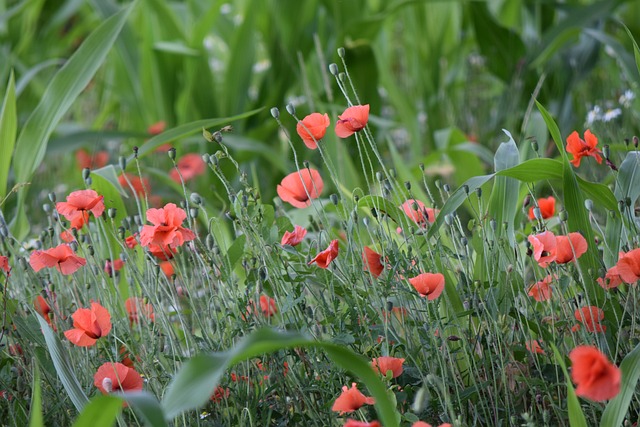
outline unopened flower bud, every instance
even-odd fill
[[[138,146],[134,146],[133,149],[134,154],[134,158],[136,159],[138,158],[138,154],[139,148]]]
[[[409,191],[411,190],[411,183],[410,181],[406,181],[404,184],[405,188]]]
[[[125,170],[127,165],[127,161],[126,157],[122,156],[120,156],[119,159],[119,165],[121,169],[122,170],[124,171]]]
[[[633,136],[632,140],[633,142],[634,147],[637,148],[638,148],[639,142],[639,138],[637,136]]]
[[[288,103],[286,106],[286,109],[289,114],[293,116],[295,115],[295,108],[293,104],[292,103]]]
[[[468,197],[469,195],[469,190],[470,192],[468,185],[465,184],[462,186],[463,190]]]
[[[210,164],[211,158],[210,160],[210,155],[208,153],[204,153],[201,157],[206,165]]]
[[[270,111],[273,118],[278,119],[279,119],[279,109],[276,107],[272,107]]]
[[[444,189],[445,193],[449,193],[450,192],[450,188],[449,184],[444,184],[443,187],[443,191]]]
[[[479,187],[475,189],[477,197],[482,197],[482,189]]]
[[[344,82],[346,79],[346,73],[342,72],[341,71],[338,75],[338,79],[342,82]]]
[[[337,194],[333,193],[335,194],[331,194],[330,197],[331,202],[336,206],[338,205],[339,200]]]
[[[77,241],[72,241],[69,245],[74,252],[76,252],[78,248],[78,244]]]
[[[51,205],[47,203],[46,203],[42,205],[43,211],[48,214],[52,213],[51,212]]]
[[[91,170],[88,168],[83,168],[82,173],[82,179],[86,181],[90,176]]]
[[[533,139],[531,142],[531,144],[533,151],[537,153],[539,149],[539,145],[536,139]]]
[[[396,178],[397,174],[396,175],[396,170],[394,168],[390,168],[388,171],[389,176],[393,178]]]
[[[593,209],[593,201],[590,199],[585,199],[584,204],[587,211],[591,212]]]
[[[85,182],[87,186],[91,186],[92,184],[92,179],[90,176],[85,179]]]
[[[419,167],[422,172],[424,172],[425,168],[425,167],[424,163],[420,162],[422,163],[419,163]]]
[[[117,213],[117,209],[115,208],[109,208],[108,211],[108,217],[112,219],[114,219],[116,217]]]
[[[522,205],[522,209],[525,210],[528,208],[531,202],[531,197],[530,195],[526,195],[526,197],[525,197]]]
[[[258,274],[260,281],[264,282],[265,281],[268,279],[268,271],[266,267],[262,266],[258,271]]]
[[[196,218],[198,217],[199,209],[196,207],[191,207],[189,210],[189,211],[191,218]]]
[[[335,76],[338,75],[339,72],[337,64],[333,63],[332,62],[329,66],[329,70],[331,74]]]
[[[192,203],[196,205],[200,205],[202,204],[202,200],[201,196],[197,193],[193,193],[190,195],[190,199]]]
[[[49,200],[53,203],[56,203],[56,196],[54,192],[49,192],[48,195]]]
[[[604,145],[602,150],[603,156],[606,160],[609,160],[610,156],[610,149],[609,145]]]
[[[344,58],[345,54],[345,50],[344,47],[341,47],[337,49],[338,56],[341,58]]]
[[[568,212],[564,209],[559,212],[559,217],[560,221],[565,222],[568,220]]]
[[[168,155],[169,157],[173,162],[176,158],[176,149],[172,147],[168,151]]]
[[[542,220],[542,216],[540,208],[536,206],[533,209],[534,218],[537,220]]]

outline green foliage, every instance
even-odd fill
[[[620,365],[622,382],[621,387],[621,392],[613,399],[608,403],[602,415],[600,423],[600,427],[622,425],[627,415],[631,401],[637,393],[637,384],[640,377],[640,343],[629,353],[625,357]]]

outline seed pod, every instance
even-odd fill
[[[197,193],[193,193],[190,195],[190,199],[192,203],[196,205],[200,205],[202,204],[202,200],[201,196]]]
[[[293,116],[295,115],[295,108],[293,104],[292,103],[288,103],[286,106],[286,109],[289,114]]]
[[[276,107],[272,107],[270,111],[271,114],[274,119],[279,119],[279,109]]]
[[[328,67],[331,74],[335,76],[338,75],[339,72],[337,64],[333,63],[330,63]]]
[[[344,58],[345,54],[345,50],[344,47],[341,47],[337,49],[338,56],[341,58]]]

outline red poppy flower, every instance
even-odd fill
[[[310,169],[303,169],[298,172],[294,172],[286,176],[277,187],[277,194],[284,202],[288,202],[293,206],[299,208],[305,208],[311,204],[311,200],[319,197],[322,192],[324,185],[322,178],[317,170],[309,168]]]
[[[578,232],[573,232],[566,236],[556,236],[556,262],[560,264],[564,264],[579,258],[581,256],[587,251],[588,247],[586,239]]]
[[[531,244],[533,248],[533,254],[534,258],[542,268],[546,268],[549,263],[550,263],[556,260],[557,246],[556,236],[550,231],[544,231],[546,232],[528,236],[528,240]]]
[[[440,296],[444,289],[445,285],[445,277],[440,273],[423,273],[408,280],[409,282],[422,297],[426,297],[430,300],[434,300]]]
[[[78,149],[75,153],[77,164],[79,169],[96,169],[100,168],[104,166],[108,163],[109,155],[107,151],[100,151],[90,154],[87,150],[83,149]]]
[[[347,419],[347,420],[343,426],[344,427],[382,427],[382,426],[378,421],[366,422],[351,419]]]
[[[261,295],[259,300],[260,306],[262,312],[265,317],[270,317],[277,313],[278,311],[276,304],[276,302],[273,298],[263,295]]]
[[[545,355],[545,352],[540,345],[538,341],[539,340],[530,340],[525,343],[525,345],[526,349],[532,353],[541,354]]]
[[[343,385],[342,393],[335,401],[332,407],[332,411],[343,413],[353,412],[366,404],[374,404],[375,402],[373,398],[364,396],[357,388],[356,383],[352,383],[351,389]]]
[[[125,244],[129,249],[133,249],[134,248],[138,245],[138,241],[136,240],[136,236],[139,234],[137,233],[134,234],[125,238]]]
[[[111,329],[112,326],[109,312],[102,306],[99,303],[93,302],[90,308],[80,308],[72,315],[74,328],[69,330],[65,331],[64,336],[77,346],[85,347],[94,345],[99,338],[107,335]]]
[[[296,129],[298,134],[309,149],[317,149],[317,142],[323,138],[326,132],[326,128],[330,126],[330,120],[327,114],[313,113],[308,115],[302,120],[298,122]]]
[[[39,313],[47,322],[54,330],[56,330],[55,326],[52,322],[52,309],[44,298],[40,294],[34,299],[34,307],[37,313]]]
[[[600,323],[604,318],[604,311],[598,307],[592,306],[587,306],[576,310],[574,313],[575,318],[580,322],[585,325],[586,329],[590,332],[606,332],[606,326]]]
[[[365,246],[362,256],[363,261],[364,271],[368,271],[376,277],[379,277],[384,269],[384,266],[381,262],[381,255],[371,249],[367,246]]]
[[[121,363],[126,366],[130,368],[134,368],[134,363],[127,349],[124,345],[122,345],[119,350],[119,355],[121,359]],[[137,357],[135,358],[139,363],[140,359],[141,358]]]
[[[154,311],[152,305],[144,302],[143,298],[131,297],[125,301],[125,308],[128,314],[129,319],[131,325],[139,322],[141,316],[148,318],[152,323],[155,319]]]
[[[339,118],[339,119],[336,123],[335,132],[338,137],[342,138],[346,138],[363,129],[367,125],[370,107],[368,105],[358,105],[347,108]]]
[[[8,257],[4,256],[0,256],[0,270],[4,271],[9,277],[11,270],[10,264],[9,266],[9,261]]]
[[[295,225],[293,232],[286,231],[283,236],[281,240],[281,245],[286,245],[295,246],[302,242],[303,238],[307,235],[307,230],[299,225]]]
[[[65,244],[61,244],[54,248],[46,250],[35,250],[30,256],[29,262],[33,269],[37,272],[44,268],[50,268],[54,267],[64,275],[68,275],[73,273],[86,264],[86,259],[77,256],[69,246]]]
[[[431,208],[427,208],[424,203],[418,200],[414,199],[409,199],[403,203],[400,207],[408,217],[418,225],[424,226],[428,223],[434,223],[437,215],[439,211]]]
[[[160,268],[168,279],[175,274],[175,271],[173,265],[170,261],[164,261],[160,263]]]
[[[581,397],[587,398],[594,401],[602,401],[614,398],[620,392],[621,386],[621,373],[620,369],[611,363],[607,357],[596,348],[591,346],[578,346],[570,352],[569,357],[572,363],[571,375],[573,382],[577,385],[576,394]]]
[[[173,248],[180,246],[186,241],[195,240],[195,234],[190,230],[182,227],[182,223],[187,217],[186,212],[172,203],[168,203],[164,208],[158,209],[152,208],[147,210],[146,217],[153,225],[144,225],[140,235],[140,242],[142,246],[156,245],[163,249],[168,247]]]
[[[164,121],[158,121],[158,122],[151,124],[147,129],[147,133],[153,136],[157,135],[165,131],[166,126],[166,122]]]
[[[396,378],[402,374],[403,370],[403,364],[405,360],[404,358],[398,358],[386,356],[382,356],[384,357],[374,358],[371,363],[372,368],[377,371],[384,376],[386,376],[387,372],[390,371],[392,372],[392,378]]]
[[[112,277],[114,272],[120,271],[123,267],[124,265],[124,261],[118,258],[114,261],[106,260],[105,263],[104,270],[106,274],[110,277]]]
[[[606,274],[604,278],[599,277],[597,280],[598,283],[603,289],[608,290],[614,288],[616,288],[624,282],[618,270],[618,266],[613,266],[607,270]]]
[[[154,244],[150,244],[148,248],[149,252],[155,257],[162,261],[167,261],[174,258],[174,256],[178,250],[170,246],[162,246]]]
[[[190,153],[182,157],[177,163],[177,171],[175,168],[170,171],[170,178],[174,181],[180,184],[181,183],[180,174],[185,182],[205,173],[206,169],[206,165],[200,154]]]
[[[210,398],[210,400],[216,403],[218,403],[222,401],[223,400],[228,398],[230,394],[230,390],[228,388],[224,388],[221,386],[217,386]]]
[[[542,280],[530,286],[528,290],[528,295],[534,298],[535,301],[540,302],[546,301],[552,298],[552,289],[551,285],[553,278],[550,274]]]
[[[541,198],[537,200],[538,207],[540,211],[541,216],[543,219],[547,219],[553,217],[555,213],[555,207],[556,201],[553,196],[550,196],[546,198]],[[534,207],[530,207],[528,215],[530,220],[534,220],[535,218],[534,211]]]
[[[315,263],[321,268],[326,269],[333,260],[338,257],[339,249],[339,244],[337,239],[331,242],[327,249],[319,253],[310,261],[309,261],[308,265]]]
[[[625,283],[631,284],[635,284],[640,278],[640,248],[626,253],[621,257],[619,259],[616,265],[617,271],[619,275]]]
[[[66,230],[60,233],[60,239],[65,242],[68,243],[72,243],[70,242],[76,241],[76,239],[74,235],[71,231],[67,230]]]
[[[139,373],[121,363],[115,363],[109,362],[100,366],[94,376],[94,385],[104,394],[106,394],[118,391],[124,392],[133,391],[140,391],[143,387],[143,380]]]
[[[570,162],[576,167],[579,167],[582,157],[594,157],[599,164],[602,162],[601,151],[596,148],[598,142],[597,137],[590,132],[590,130],[586,130],[584,134],[585,140],[581,139],[576,131],[570,134],[567,138],[567,142],[566,151],[574,156]]]
[[[127,173],[122,174],[118,177],[118,181],[123,188],[130,192],[132,188],[136,195],[141,196],[150,191],[150,184],[148,178],[140,178],[139,176]]]
[[[80,190],[70,193],[65,202],[57,202],[56,207],[58,212],[71,222],[71,226],[79,230],[83,227],[84,223],[88,222],[88,212],[93,213],[94,217],[99,217],[104,212],[105,208],[103,200],[103,196],[98,195],[94,190]]]
[[[432,427],[431,425],[425,422],[421,421],[417,421],[412,424],[412,427]],[[438,426],[439,427],[452,427],[452,425],[448,423],[444,423]]]

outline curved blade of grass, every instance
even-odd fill
[[[519,195],[519,183],[515,179],[504,176],[497,176],[490,197],[488,212],[491,217],[500,225],[506,222],[507,226],[506,230],[508,241],[513,248],[516,244],[514,226],[514,221],[517,210],[517,202]],[[518,148],[510,133],[503,129],[509,139],[507,142],[501,143],[494,157],[494,171],[499,172],[517,166],[519,162],[519,153]],[[503,227],[501,226],[495,230],[498,235],[503,232]]]
[[[120,393],[116,394],[116,396],[120,397],[125,401],[146,421],[146,425],[154,427],[167,427],[167,425],[163,409],[160,403],[154,395],[145,391]]]
[[[0,145],[0,201],[7,195],[7,185],[10,165],[17,133],[17,123],[16,100],[14,75],[12,71],[10,76],[5,95],[0,112],[0,141],[3,141]]]
[[[121,398],[111,395],[100,395],[91,399],[74,422],[73,427],[112,427],[116,422],[117,417],[122,412],[123,402]]]
[[[622,425],[628,411],[631,401],[635,395],[637,384],[640,377],[640,343],[623,359],[620,368],[622,375],[622,379],[621,392],[613,399],[608,403],[602,416],[600,424],[601,427],[616,426]]]
[[[624,200],[628,197],[631,202],[630,206],[634,206],[640,195],[640,153],[635,152],[629,152],[619,167],[614,193],[616,200]],[[613,216],[608,216],[605,232],[606,240],[606,249],[604,252],[604,261],[607,268],[611,267],[617,262],[619,249],[624,242],[621,241],[621,237],[623,221],[621,215],[617,206],[611,211],[615,212]]]
[[[40,370],[38,364],[34,362],[34,371],[33,386],[31,402],[31,408],[30,416],[29,427],[44,427],[42,411],[41,388],[40,374]]]
[[[106,20],[95,30],[90,34],[62,68],[55,75],[49,84],[39,104],[27,120],[18,138],[13,159],[13,164],[17,182],[25,183],[29,180],[44,158],[48,141],[50,136],[59,122],[94,75],[105,59],[125,23],[132,6],[129,6]],[[17,217],[13,227],[14,234],[20,239],[25,237],[29,230],[29,226],[24,209],[28,187],[23,187],[18,194],[18,202]]]
[[[74,372],[74,368],[70,364],[71,359],[55,333],[51,329],[47,322],[41,316],[36,315],[38,321],[45,339],[46,344],[56,370],[56,372],[71,400],[78,411],[81,411],[88,401],[88,399],[83,390]]]
[[[172,381],[162,401],[162,406],[169,420],[184,412],[203,405],[210,397],[226,370],[237,363],[267,353],[295,347],[314,347],[324,350],[332,361],[338,366],[351,372],[361,379],[376,400],[376,409],[381,422],[387,427],[398,427],[395,407],[387,395],[386,388],[365,359],[346,348],[337,344],[314,341],[298,333],[276,331],[264,327],[241,339],[230,351],[199,355],[189,360],[176,375]]]
[[[567,402],[569,418],[570,427],[587,427],[586,420],[578,399],[575,393],[575,391],[569,375],[567,371],[564,359],[554,344],[549,344],[554,353],[555,359],[565,375],[567,387]]]
[[[634,52],[634,56],[638,73],[637,80],[640,81],[640,48],[628,27],[623,24],[622,25],[630,38],[632,43]]]

